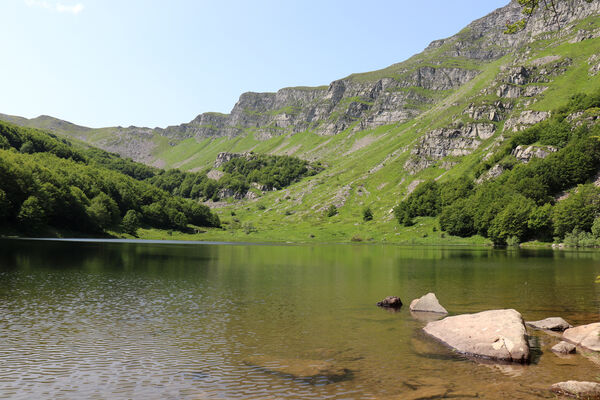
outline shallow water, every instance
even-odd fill
[[[596,380],[600,375],[600,365],[580,354],[562,359],[548,350],[559,339],[541,332],[529,331],[535,355],[531,366],[485,364],[459,356],[422,334],[424,322],[412,317],[406,307],[395,313],[377,308],[375,302],[388,295],[399,295],[405,303],[430,291],[436,292],[442,304],[453,314],[497,308],[516,308],[528,320],[560,315],[575,325],[600,321],[600,286],[593,281],[600,272],[600,253],[449,248],[407,247],[372,245],[270,246],[240,245],[73,242],[0,240],[0,398],[141,398],[205,399],[254,398],[393,398],[404,399],[433,397],[472,398],[554,398],[547,388],[553,383],[569,379]],[[343,374],[302,377],[296,372],[323,363]]]

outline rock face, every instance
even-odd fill
[[[557,331],[561,332],[573,327],[569,323],[562,318],[558,317],[551,317],[543,320],[535,321],[530,321],[526,322],[526,325],[530,326],[537,329],[546,330]]]
[[[524,363],[529,361],[529,348],[525,326],[521,314],[513,309],[484,311],[476,314],[468,314],[448,317],[440,321],[431,322],[425,326],[424,331],[459,352],[468,355],[487,358],[495,360]]]
[[[570,343],[568,343],[564,341],[563,341],[553,346],[551,350],[554,352],[562,354],[571,354],[576,352],[576,346]]]
[[[551,386],[551,391],[557,394],[570,396],[579,399],[585,400],[600,399],[600,384],[593,382],[568,381],[555,384]]]
[[[429,132],[420,139],[415,147],[411,152],[412,156],[404,165],[406,169],[414,173],[426,168],[434,164],[439,160],[447,156],[462,156],[470,154],[481,145],[482,141],[490,138],[496,131],[495,125],[484,123],[477,123],[457,127],[436,129]]]
[[[377,306],[387,308],[392,308],[396,309],[401,307],[403,305],[401,300],[399,297],[393,296],[389,296],[377,303]]]
[[[564,340],[568,341],[578,346],[580,346],[593,351],[600,351],[600,323],[592,323],[594,324],[585,325],[567,329],[563,334]]]
[[[255,157],[253,153],[248,152],[244,153],[235,153],[223,152],[218,154],[214,163],[214,168],[217,168],[230,161],[233,159],[238,158],[247,158],[245,159],[250,160],[254,157]]]
[[[420,298],[412,301],[409,307],[411,311],[416,312],[427,312],[443,314],[447,314],[447,310],[442,306],[440,304],[435,294],[433,293],[428,293]]]
[[[534,125],[548,118],[551,114],[547,112],[526,110],[517,117],[508,119],[505,123],[504,129],[507,131],[511,131],[515,132],[521,130],[523,130],[530,126]]]
[[[483,174],[478,178],[474,181],[478,184],[480,184],[488,180],[494,179],[501,175],[504,171],[504,166],[503,168],[501,164],[496,164],[485,173]]]
[[[533,146],[535,145],[527,146],[519,145],[510,153],[514,156],[520,161],[524,163],[528,163],[532,158],[545,158],[552,153],[557,151],[556,147],[550,146]]]
[[[97,130],[65,124],[60,121],[53,121],[49,128],[83,140],[88,140],[98,147],[150,164],[157,146],[156,135],[168,138],[171,146],[185,139],[227,137],[252,134],[257,140],[283,135],[291,135],[309,130],[319,135],[334,135],[346,130],[365,130],[385,125],[405,122],[420,115],[434,104],[442,104],[452,92],[470,82],[480,74],[480,68],[469,67],[497,60],[545,34],[587,17],[600,13],[600,2],[588,3],[584,0],[561,1],[556,6],[557,18],[548,18],[541,9],[533,14],[525,30],[515,35],[504,35],[506,24],[522,18],[522,7],[514,0],[507,5],[473,22],[455,36],[432,42],[422,54],[384,69],[364,74],[354,74],[324,86],[283,88],[274,93],[243,93],[229,114],[211,112],[200,114],[189,122],[164,128],[114,127]],[[491,90],[499,96],[509,99],[538,94],[546,88],[537,84],[548,81],[548,76],[567,68],[568,60],[547,56],[530,65],[522,65],[509,69]],[[422,149],[416,154],[426,161],[413,163],[416,169],[431,165],[429,159],[439,157],[441,153],[463,155],[478,147],[477,138],[466,131],[457,131],[464,138],[457,140],[455,129],[432,133],[441,139],[441,143],[428,153]],[[476,120],[499,121],[504,118],[503,106],[488,106],[471,109],[470,115]],[[27,120],[8,116],[1,117],[22,125],[37,127],[48,127],[48,121]],[[590,74],[596,74],[600,68],[597,58],[590,58]],[[88,132],[102,132],[106,138],[99,141],[88,138]],[[575,39],[583,40],[597,36],[583,30]],[[502,103],[510,106],[511,100]]]

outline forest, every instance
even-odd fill
[[[111,230],[135,234],[140,226],[187,231],[190,225],[209,227],[220,227],[219,218],[206,206],[194,201],[174,196],[145,180],[156,174],[156,170],[95,149],[78,148],[68,141],[38,130],[18,127],[7,123],[0,122],[0,225],[31,235],[39,235],[49,228],[84,233],[100,233]]]
[[[480,163],[473,177],[464,176],[443,182],[431,180],[422,183],[393,210],[400,225],[411,226],[415,217],[426,216],[439,217],[440,228],[452,235],[466,237],[478,234],[491,239],[497,245],[515,244],[532,240],[565,242],[577,246],[600,244],[600,189],[592,183],[600,167],[600,126],[596,123],[585,123],[597,119],[600,112],[600,92],[593,95],[579,94],[572,97],[567,105],[553,112],[551,118],[520,132],[514,134],[487,160]],[[552,146],[556,151],[544,158],[533,158],[527,163],[519,162],[512,153],[520,145]],[[489,179],[477,184],[475,180],[497,164],[504,172],[495,179]]]
[[[262,190],[277,190],[322,171],[321,165],[293,157],[256,154],[230,160],[222,166],[223,174],[219,181],[208,178],[207,172],[186,172],[175,169],[165,171],[142,164],[99,149],[76,144],[47,132],[0,122],[0,223],[32,235],[45,227],[88,233],[97,233],[113,230],[134,234],[140,226],[165,229],[188,230],[189,226],[220,227],[219,218],[198,201],[209,200],[216,201],[229,196],[243,197],[254,184]]]

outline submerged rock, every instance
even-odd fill
[[[387,308],[392,308],[396,309],[401,307],[403,304],[400,298],[395,296],[389,296],[377,303],[377,306]]]
[[[420,298],[412,301],[409,307],[411,311],[416,312],[427,312],[443,314],[448,314],[447,310],[442,306],[440,304],[435,294],[433,293],[428,293]]]
[[[561,342],[552,347],[551,350],[554,352],[562,354],[571,354],[576,352],[576,346],[570,343],[563,341],[561,341]]]
[[[555,384],[551,386],[551,391],[560,395],[565,395],[575,397],[579,399],[600,399],[600,384],[593,382],[568,381]]]
[[[311,380],[321,378],[325,378],[334,381],[342,380],[348,375],[349,371],[342,367],[327,361],[306,359],[283,359],[265,356],[255,356],[244,360],[245,364],[259,368],[264,371],[270,373],[285,375],[298,379],[302,379]]]
[[[527,325],[534,328],[544,330],[548,330],[561,332],[573,327],[569,323],[562,318],[558,317],[551,317],[542,320],[536,321],[527,321],[526,324]]]
[[[600,351],[600,323],[592,323],[594,324],[585,325],[567,329],[563,334],[564,339],[574,344],[593,351]]]
[[[527,340],[526,329],[520,313],[512,309],[505,310],[493,310],[472,314],[467,314],[449,317],[439,321],[430,322],[425,326],[424,331],[459,352],[468,355],[487,358],[494,360],[526,363],[529,359],[529,345]]]

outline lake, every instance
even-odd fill
[[[551,384],[569,379],[596,380],[600,375],[595,359],[579,355],[559,357],[549,350],[559,339],[540,331],[529,331],[534,357],[530,366],[482,363],[453,353],[421,332],[426,322],[412,317],[407,307],[411,300],[433,291],[451,315],[500,308],[515,308],[527,321],[559,315],[575,325],[600,321],[600,285],[593,282],[600,273],[600,251],[502,250],[483,248],[404,247],[388,245],[259,245],[0,240],[0,398],[223,399],[358,399],[473,398],[498,399],[554,398],[547,390]],[[406,305],[397,313],[375,307],[376,302],[389,295],[399,295]],[[313,368],[338,371],[334,374],[302,375]]]

